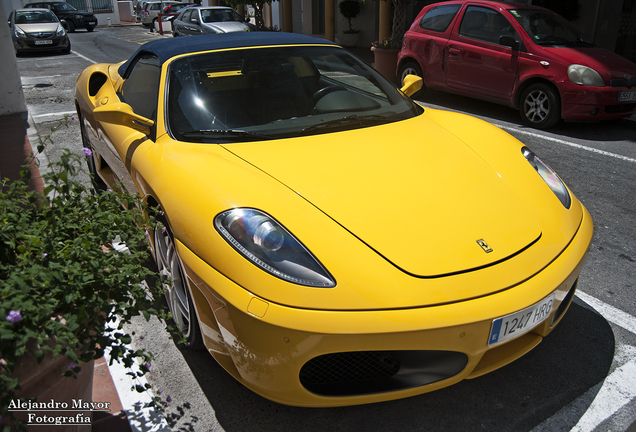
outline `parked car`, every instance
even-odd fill
[[[141,11],[141,23],[145,26],[153,29],[158,19],[158,15],[166,6],[179,4],[179,2],[171,1],[150,1],[142,5],[143,9]]]
[[[10,13],[8,21],[16,57],[27,51],[59,50],[63,53],[68,54],[71,50],[71,46],[70,41],[62,24],[54,14],[49,9],[19,9]]]
[[[196,6],[196,3],[183,3],[179,4],[169,5],[163,9],[162,14],[167,14],[162,17],[161,24],[162,24],[161,29],[159,27],[159,21],[158,19],[154,21],[155,25],[154,30],[159,32],[161,30],[162,32],[167,33],[172,33],[172,21],[178,16],[179,12],[185,8],[192,6]],[[168,15],[169,14],[175,14],[173,15]]]
[[[561,120],[601,120],[628,117],[636,112],[636,64],[616,54],[595,45],[568,21],[551,11],[540,7],[491,1],[449,1],[424,7],[407,32],[398,59],[398,79],[413,74],[423,77],[426,87],[507,105],[519,109],[524,124],[538,128],[548,128]]]
[[[400,90],[367,64],[333,42],[300,34],[277,32],[236,32],[187,38],[161,38],[144,45],[125,63],[90,65],[76,80],[75,102],[89,169],[105,190],[123,186],[141,195],[157,222],[147,231],[172,315],[191,348],[204,347],[238,381],[266,398],[285,404],[303,406],[342,406],[402,398],[434,390],[498,369],[527,353],[556,327],[570,306],[594,230],[589,213],[546,163],[521,142],[491,124],[469,116],[420,106],[408,97],[423,81],[411,75]]]
[[[211,7],[199,6],[185,9],[178,17],[172,20],[173,36],[190,36],[195,35],[250,31],[256,29],[253,25],[249,23],[249,18],[245,18],[232,8],[226,7]]]
[[[163,14],[168,14],[177,13],[181,11],[183,9],[192,6],[196,6],[196,3],[180,3],[176,4],[170,4],[164,7],[162,11]]]
[[[25,5],[24,8],[45,8],[50,10],[57,16],[59,20],[64,20],[68,32],[73,32],[78,28],[84,28],[91,33],[99,21],[93,13],[81,11],[78,10],[70,4],[65,2],[37,2],[35,3],[30,3]]]

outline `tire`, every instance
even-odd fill
[[[88,26],[90,27],[86,27],[86,29],[88,32],[92,32],[94,29],[94,27],[92,26]]]
[[[63,48],[61,51],[62,54],[70,54],[71,50],[71,47],[70,40],[67,48]]]
[[[524,124],[533,128],[544,129],[554,126],[560,119],[560,110],[561,110],[559,93],[550,86],[546,84],[540,83],[529,86],[522,94],[519,107],[521,118]]]
[[[175,324],[182,333],[191,349],[201,349],[205,347],[202,338],[198,321],[193,303],[188,280],[185,274],[184,267],[176,249],[173,235],[165,218],[158,217],[154,230],[155,261],[163,283],[166,302],[171,313]]]
[[[96,192],[100,193],[108,189],[107,185],[98,174],[95,162],[95,153],[93,149],[87,136],[85,128],[82,117],[80,113],[78,113],[78,121],[80,124],[80,128],[81,136],[83,147],[91,151],[91,156],[85,154],[87,166],[88,166],[89,173],[91,176],[91,182]]]
[[[404,85],[404,80],[407,75],[415,75],[424,78],[421,68],[417,62],[410,61],[400,66],[398,73],[398,79],[401,87]],[[426,88],[424,84],[421,89],[412,95],[411,96],[412,99],[423,98],[426,92]]]
[[[69,21],[71,20],[67,21],[68,32],[71,33],[75,32],[76,26],[73,21]]]

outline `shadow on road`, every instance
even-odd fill
[[[340,408],[300,408],[281,405],[260,397],[238,383],[205,352],[182,351],[188,364],[216,413],[217,420],[226,431],[342,431],[359,430],[390,431],[441,430],[460,431],[480,429],[492,431],[528,431],[556,413],[607,377],[614,354],[614,336],[611,328],[605,319],[575,301],[557,329],[529,354],[504,368],[474,380],[466,380],[443,390],[405,399],[375,404]],[[573,424],[565,426],[563,430],[569,430],[579,419],[572,419]]]
[[[490,121],[502,121],[524,127],[518,111],[506,106],[448,93],[428,89],[426,94],[420,101],[426,105],[445,110],[459,111],[478,117],[484,117]],[[597,122],[569,122],[561,121],[555,126],[546,131],[550,133],[571,138],[594,141],[628,141],[636,143],[636,121],[625,119]]]

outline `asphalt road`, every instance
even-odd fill
[[[597,123],[561,123],[549,131],[538,131],[522,126],[517,112],[505,107],[436,92],[422,99],[425,106],[462,112],[482,118],[499,126],[526,144],[553,167],[592,214],[595,231],[587,263],[580,277],[577,297],[560,326],[534,350],[516,362],[490,374],[436,392],[402,400],[371,405],[331,409],[307,409],[282,406],[259,397],[237,383],[206,353],[178,349],[157,323],[138,322],[134,327],[137,337],[133,344],[150,348],[157,356],[148,379],[157,395],[160,388],[164,397],[171,395],[163,421],[152,425],[144,412],[129,413],[134,423],[145,429],[253,431],[395,430],[404,431],[437,430],[456,431],[477,430],[500,431],[633,431],[636,418],[636,298],[634,294],[636,275],[636,119]],[[37,142],[38,137],[50,136],[53,142],[40,157],[43,169],[48,160],[54,160],[63,146],[81,154],[79,126],[71,120],[60,126],[59,120],[74,113],[73,96],[75,79],[82,69],[95,62],[118,62],[126,59],[143,43],[158,37],[139,26],[98,28],[92,33],[79,31],[71,35],[73,53],[66,55],[31,55],[17,59],[32,125],[31,140]]]

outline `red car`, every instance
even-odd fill
[[[398,59],[397,73],[401,83],[409,73],[423,77],[425,87],[463,95],[506,105],[518,109],[525,124],[538,128],[548,128],[561,120],[602,120],[629,117],[636,112],[636,64],[616,54],[594,45],[567,20],[547,9],[523,4],[492,1],[449,1],[424,7],[407,32]]]

